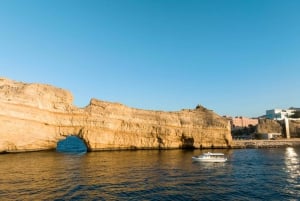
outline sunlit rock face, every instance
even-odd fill
[[[286,137],[286,125],[285,120],[279,120],[263,119],[259,119],[259,122],[257,126],[257,131],[256,131],[258,134],[263,133],[282,133],[283,137]],[[290,119],[292,118],[288,119],[288,126],[291,138],[299,138],[300,136],[300,123],[299,119]]]
[[[121,104],[108,102],[92,99],[87,107],[83,108],[78,108],[73,105],[73,98],[71,93],[65,90],[48,85],[42,84],[29,84],[10,80],[0,77],[0,152],[13,152],[55,149],[58,141],[64,139],[70,135],[75,135],[82,139],[85,143],[89,151],[102,150],[129,149],[158,149],[193,148],[225,148],[230,147],[232,140],[228,121],[224,118],[207,109],[200,106],[193,110],[183,110],[176,112],[170,112],[143,110],[131,108]]]
[[[300,136],[300,120],[289,120],[290,136],[293,138],[299,138]]]
[[[281,133],[282,131],[282,127],[280,123],[278,121],[269,119],[259,119],[257,127],[257,131],[255,132],[260,133]]]

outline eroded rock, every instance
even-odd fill
[[[55,149],[58,141],[70,135],[74,135],[80,137],[86,144],[90,151],[101,150],[130,149],[164,149],[187,148],[208,148],[215,147],[225,148],[230,146],[232,142],[229,123],[226,119],[199,105],[195,110],[183,110],[175,112],[169,112],[145,110],[131,108],[119,103],[115,103],[107,102],[95,99],[91,99],[90,104],[84,108],[78,108],[73,105],[73,97],[71,93],[65,90],[48,85],[42,84],[32,84],[17,82],[3,78],[0,78],[0,152],[32,151],[41,150]]]

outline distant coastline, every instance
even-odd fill
[[[287,147],[291,147],[300,146],[300,138],[291,138],[293,139],[289,139],[271,140],[233,140],[231,149],[232,148],[234,149],[253,148],[272,148]]]

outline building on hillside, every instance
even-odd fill
[[[256,118],[238,117],[234,117],[224,116],[230,121],[231,127],[231,134],[234,140],[235,139],[253,139],[255,138],[255,134],[256,126],[258,123],[258,119]]]
[[[270,109],[272,110],[267,110],[266,113],[266,118],[276,120],[283,120],[286,116],[287,118],[293,115],[296,110],[294,109]]]
[[[233,128],[240,128],[249,127],[250,125],[254,126],[258,124],[258,119],[253,118],[241,117],[236,117],[232,118],[231,116],[230,120],[232,129]]]

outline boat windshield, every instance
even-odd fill
[[[214,157],[219,158],[220,157],[224,157],[224,154],[222,153],[213,153],[207,152],[209,153],[205,153],[204,156],[210,157]]]

